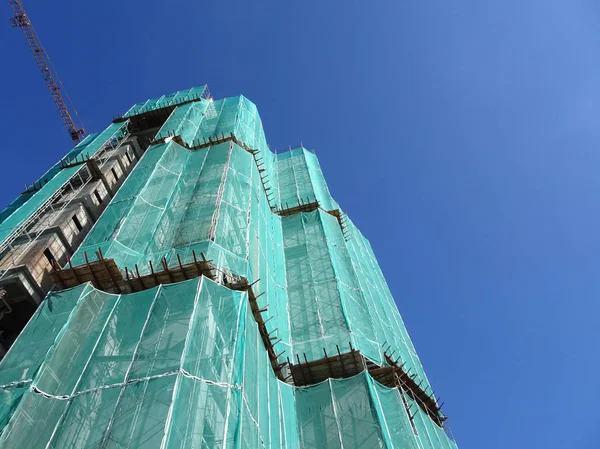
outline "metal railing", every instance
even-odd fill
[[[85,163],[52,195],[30,216],[22,223],[4,240],[0,246],[0,255],[4,254],[8,251],[14,251],[13,243],[22,238],[27,238],[27,246],[19,252],[19,256],[27,252],[45,230],[47,226],[43,221],[43,215],[50,211],[55,212],[60,212],[66,209],[91,180],[95,178]],[[120,148],[130,135],[127,130],[123,133],[120,127],[100,148],[92,158],[98,163],[100,170]],[[81,182],[80,186],[74,187],[72,182],[79,175]],[[62,203],[59,199],[67,193],[70,194],[68,199]],[[35,225],[39,229],[32,234],[27,231]],[[4,278],[6,271],[3,271],[0,275],[0,281]],[[54,206],[60,202],[59,209]],[[87,173],[84,178],[82,174]],[[45,218],[49,220],[50,216]]]

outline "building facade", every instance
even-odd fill
[[[315,154],[303,148],[276,154],[269,150],[256,106],[243,96],[213,100],[204,86],[138,103],[101,133],[87,138],[46,175],[47,180],[3,211],[0,234],[7,242],[0,283],[7,286],[6,318],[15,313],[17,292],[29,306],[23,317],[37,309],[0,364],[2,448],[372,448],[455,449],[443,414],[369,244],[330,194]],[[80,176],[83,189],[73,179]]]

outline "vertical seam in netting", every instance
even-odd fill
[[[44,314],[43,308],[41,302],[40,305],[36,312],[30,317],[23,329],[26,329],[33,320],[38,316]],[[17,337],[9,349],[4,356],[3,359],[6,359],[11,352],[17,345],[17,344],[21,338],[26,338],[22,336],[24,336],[25,332],[21,332]],[[82,290],[78,299],[70,313],[71,315],[77,307],[79,303],[83,296],[90,293],[85,291],[90,287],[86,285]],[[60,330],[68,323],[70,316],[69,316],[57,334],[57,336],[46,352],[42,361],[42,364],[48,354],[50,350],[56,342],[56,340],[60,334]],[[21,380],[16,382],[12,382],[6,385],[1,385],[0,388],[4,388],[13,384],[18,383],[26,382],[28,380]],[[33,382],[33,376],[29,381]],[[44,300],[48,301],[49,297]]]
[[[279,442],[281,447],[284,440],[287,447],[287,439],[285,429],[285,420],[283,403],[281,393],[281,384],[277,381],[277,386],[278,406],[280,419],[279,424]]]
[[[273,184],[277,186],[277,195],[275,198],[275,209],[279,209],[281,205],[281,195],[280,174],[279,159],[276,152],[273,156],[273,160],[272,171],[273,177],[277,181]]]
[[[173,203],[172,202],[175,196],[180,182],[183,174],[183,166],[181,169],[180,173],[176,173],[169,170],[162,166],[162,164],[159,164],[162,168],[168,171],[177,176],[177,179],[174,184],[171,192],[164,206],[156,223],[153,227],[152,235],[156,235],[157,230],[161,224],[163,218],[169,209],[169,205]],[[144,252],[145,254],[148,247],[147,245]],[[189,158],[189,153],[186,157]],[[172,236],[171,239],[172,242]]]
[[[283,265],[285,285],[284,287],[287,317],[286,323],[288,328],[289,342],[290,350],[293,360],[293,350],[292,352],[293,344],[293,339],[291,327],[291,320],[290,305],[288,289],[287,261],[285,254],[285,245],[283,242],[284,239],[283,234],[283,220],[279,218],[280,228],[281,226],[282,244]]]
[[[246,400],[244,398],[243,400],[243,404],[246,408],[248,410],[248,414],[250,418],[256,427],[257,429],[257,435],[262,447],[266,447],[263,440],[261,436],[259,423],[258,423],[254,417],[251,412],[248,404]]]
[[[276,219],[279,225],[281,234],[281,253],[283,257],[282,266],[285,284],[286,285],[282,287],[285,292],[285,304],[286,312],[287,316],[286,323],[288,329],[289,343],[289,348],[293,360],[293,340],[291,326],[291,321],[290,304],[288,290],[287,260],[285,253],[285,237],[283,227],[283,218],[276,215]]]
[[[196,137],[205,118],[206,112],[208,108],[209,104],[208,102],[202,111],[200,117],[198,121],[198,124],[195,129],[192,138],[192,146]],[[201,100],[199,104],[204,104]]]
[[[270,371],[271,367],[267,366],[266,368],[267,372],[267,380],[266,384],[267,396],[267,433],[269,441],[269,447],[271,444],[271,411],[270,390],[271,390],[270,385],[271,379],[269,371]]]
[[[294,182],[294,186],[296,191],[296,198],[299,203],[300,194],[296,174],[294,161],[292,156],[290,156],[289,161],[290,161],[290,165],[292,177]]]
[[[374,384],[375,380],[369,375],[365,373],[365,379],[367,383],[370,394],[370,401],[373,406],[373,395],[377,401],[379,408],[374,410],[376,414],[383,423],[387,434],[387,438],[384,438],[384,443],[388,449],[394,449],[391,440],[391,435],[383,409],[377,390]]]
[[[257,427],[257,431],[260,439],[264,447],[264,441],[262,437],[261,426],[260,427],[261,417],[261,383],[259,379],[261,374],[260,370],[261,362],[260,358],[261,354],[260,350],[261,346],[261,342],[260,331],[256,332],[255,346],[256,352],[255,350],[256,357],[257,377],[257,393],[256,397],[257,403],[257,416],[253,417],[255,421]],[[258,331],[258,325],[257,328]]]
[[[186,220],[186,216],[189,212],[190,206],[194,200],[198,189],[198,185],[204,169],[206,161],[211,150],[211,147],[207,147],[201,166],[198,171],[198,175],[197,176],[194,183],[194,187],[191,193],[189,200],[186,204],[182,217],[177,226],[176,235],[181,235],[179,230]],[[189,246],[192,243],[188,241],[184,243]],[[185,242],[181,242],[182,244]]]
[[[359,297],[369,319],[369,324],[371,328],[371,332],[370,335],[375,335],[375,338],[377,339],[377,335],[374,328],[374,322],[369,305],[368,296],[361,287],[358,274],[354,265],[348,244],[343,238],[343,246],[339,247],[333,243],[327,238],[327,243],[329,247],[333,246],[340,249],[340,251],[344,251],[347,256],[350,266],[347,274],[351,277],[355,287],[349,285],[342,281],[338,275],[334,264],[332,263],[339,284],[356,292]],[[382,352],[381,351],[379,340],[372,340],[363,335],[360,337],[374,344],[378,347],[378,353]],[[344,306],[344,302],[342,299],[342,311],[346,319],[348,326],[350,326],[350,320]],[[353,330],[349,328],[350,332],[353,333]],[[329,254],[334,254],[332,250]]]
[[[155,136],[155,138],[161,135],[161,132],[164,127],[168,124],[170,119],[172,118],[175,113],[177,109],[177,107],[175,107],[171,113],[169,115],[161,127],[158,131]]]
[[[361,238],[358,245],[362,247],[362,252],[368,255],[368,261],[367,268],[372,272],[375,282],[373,283],[369,282],[369,278],[363,274],[365,281],[371,285],[378,294],[379,301],[376,303],[375,298],[373,298],[373,309],[376,314],[380,324],[388,328],[393,335],[393,342],[397,345],[397,349],[401,349],[401,345],[405,347],[409,358],[412,365],[416,367],[416,365],[408,346],[406,343],[402,334],[403,323],[398,322],[398,318],[399,314],[392,313],[393,316],[391,324],[396,324],[396,330],[392,325],[388,324],[389,320],[383,320],[378,310],[384,306],[383,302],[384,298],[386,302],[397,311],[397,307],[390,305],[386,293],[382,292],[383,286],[381,283],[380,274],[375,271],[368,249],[364,243],[364,238],[361,234]],[[400,341],[395,338],[398,333],[400,337]]]
[[[112,308],[109,314],[95,343],[90,355],[87,360],[85,365],[70,394],[71,397],[76,391],[90,363],[106,329],[113,314],[118,304],[120,303],[121,295],[118,295]]]
[[[242,361],[242,367],[243,367],[242,371],[241,392],[241,397],[242,407],[245,402],[245,391],[246,369],[245,370],[246,364],[246,349],[248,344],[247,337],[247,330],[248,328],[247,323],[247,319],[246,321],[243,334],[244,350]],[[239,442],[239,447],[241,448],[243,436],[242,437],[243,431],[243,423],[242,421],[243,411],[240,407],[239,436],[238,434]]]
[[[236,132],[236,126],[238,122],[239,114],[239,109],[240,111],[242,101],[241,100],[241,96],[238,96],[237,99],[238,99],[236,107],[236,112],[233,123],[232,128],[235,134]],[[241,138],[240,140],[244,143],[246,143]]]
[[[442,447],[446,446],[442,440],[440,439],[439,430],[438,431],[439,427],[435,424],[433,424],[433,430],[432,432],[435,437],[435,439],[440,447]]]
[[[138,203],[138,201],[143,193],[148,187],[152,177],[156,171],[160,161],[163,157],[168,148],[166,145],[159,159],[153,164],[153,167],[151,172],[146,179],[144,184],[140,190],[139,188],[138,194],[134,196],[135,199],[130,207],[127,215],[125,220],[120,224],[119,228],[116,233],[112,239],[113,240],[128,248],[129,247],[120,242],[118,239],[124,227],[123,225],[128,221],[129,215]],[[144,155],[148,153],[148,149],[144,154]],[[97,223],[101,220],[99,219],[96,223]],[[108,210],[108,206],[107,208],[104,210]]]
[[[186,111],[179,124],[178,130],[177,131],[180,136],[183,131],[183,127],[184,123],[186,123],[186,127],[190,125],[194,126],[194,124],[190,119],[191,111],[196,108],[195,107],[195,103],[189,103],[189,106]],[[182,141],[185,142],[183,139],[182,137]],[[175,107],[174,112],[176,109]]]
[[[405,423],[407,421],[410,428],[410,433],[413,437],[413,438],[416,443],[418,449],[422,449],[422,445],[420,439],[420,437],[415,424],[412,420],[409,413],[410,408],[404,396],[404,392],[403,387],[399,387],[395,389],[397,390],[403,405],[402,409],[404,410]]]
[[[43,371],[47,363],[49,357],[53,352],[53,351],[60,342],[65,334],[67,329],[71,323],[76,313],[79,309],[80,305],[87,296],[92,293],[95,289],[90,287],[89,283],[82,292],[76,304],[70,313],[68,318],[65,323],[60,330],[52,345],[51,345],[46,354],[43,361],[37,371],[38,375],[34,377],[33,381],[37,380]],[[32,383],[31,387],[35,386]]]
[[[277,186],[277,195],[275,199],[278,202],[274,205],[278,209],[281,204],[281,195],[280,176],[278,164],[279,164],[279,160],[277,156],[275,153],[273,161],[274,167],[272,168],[273,172],[273,175],[276,181],[275,185]]]
[[[341,433],[341,429],[339,419],[337,414],[335,402],[335,398],[333,393],[333,389],[332,380],[330,377],[327,381],[328,381],[330,392],[330,396],[331,398],[333,411],[336,422],[339,440],[341,449],[345,448],[344,447]]]
[[[233,357],[231,370],[231,374],[233,374],[234,366],[236,362],[236,355],[237,347],[239,339],[238,335],[240,320],[242,313],[242,311],[246,305],[246,299],[247,293],[243,292],[240,296],[238,315],[236,321],[236,336],[232,353]],[[232,388],[229,386],[227,393],[227,400],[226,415],[223,433],[223,441],[222,446],[226,448],[227,438],[227,434],[229,423],[230,412],[231,404],[231,392]],[[231,376],[228,383],[231,385],[233,384],[233,380]],[[243,380],[242,382],[241,396],[243,394]],[[246,326],[244,326],[244,336],[245,334]]]
[[[238,98],[238,102],[236,106],[236,113],[233,126],[234,132],[237,131],[236,127],[240,122],[245,127],[243,128],[247,128],[244,123],[239,120],[239,111],[243,109],[244,107],[244,103],[242,100],[243,95],[239,95]],[[236,132],[237,135],[238,133],[238,139],[244,143],[249,147],[251,147],[250,146],[246,140],[245,135],[243,139],[242,136],[239,136],[240,132]]]
[[[256,113],[252,114],[253,120],[253,126],[251,127],[252,139],[253,144],[254,144],[258,147],[257,143],[256,132],[256,127],[258,112],[256,108],[255,107]],[[261,124],[261,129],[262,127],[262,122]],[[251,112],[248,110],[247,108],[248,112]]]
[[[323,220],[323,216],[324,212],[317,210],[318,218],[321,225],[321,229],[323,230],[323,237],[325,241],[325,245],[328,251],[328,255],[331,265],[333,274],[335,279],[335,283],[340,303],[340,310],[342,314],[347,329],[349,333],[349,337],[353,340],[353,335],[352,330],[350,324],[350,320],[347,313],[342,293],[340,286],[341,282],[339,278],[339,273],[335,266],[334,261],[334,253],[332,249],[332,244],[329,240],[325,231],[325,221]]]
[[[73,396],[87,369],[102,338],[110,320],[116,308],[120,301],[121,295],[118,296],[107,318],[106,319],[101,331],[82,370],[80,375],[71,391],[69,396]],[[70,408],[72,397],[67,402],[67,403],[52,432],[44,449],[49,449],[59,427],[62,423],[66,415]]]
[[[231,156],[233,148],[233,142],[230,142],[228,154],[227,159],[225,164],[221,181],[217,195],[216,202],[216,207],[211,221],[211,225],[209,231],[209,239],[214,241],[215,239],[216,228],[219,216],[222,198],[224,190],[228,172]]]
[[[321,332],[321,338],[324,340],[326,336],[325,328],[324,328],[319,307],[319,300],[316,287],[315,275],[308,251],[308,238],[304,221],[304,214],[300,214],[300,218],[303,229],[304,236],[305,240],[305,244],[307,252],[307,257],[309,258],[308,263],[310,271],[311,279],[311,284],[314,295],[314,303],[318,321]]]
[[[250,187],[250,191],[248,204],[247,219],[247,224],[245,256],[246,260],[250,261],[250,246],[251,226],[251,222],[252,202],[254,187],[254,172],[253,167],[255,167],[255,163],[251,163],[250,168],[250,181],[249,183]],[[253,156],[250,157],[254,160]]]
[[[126,384],[137,355],[140,346],[156,303],[157,299],[162,291],[163,286],[160,284],[157,289],[151,305],[150,305],[148,313],[140,334],[138,341],[135,346],[130,363],[124,377],[124,383]],[[112,429],[113,422],[121,400],[124,394],[126,388],[125,384],[121,389],[115,403],[114,409],[108,422],[104,433],[98,447],[102,448],[106,447],[106,443],[108,442],[108,438]]]
[[[184,346],[182,350],[182,354],[180,358],[178,374],[176,376],[168,412],[164,429],[163,437],[161,441],[160,449],[164,449],[170,432],[173,411],[177,398],[177,394],[181,380],[181,370],[183,370],[183,366],[190,337],[190,333],[193,326],[196,315],[198,302],[203,284],[204,280],[204,276],[201,276],[198,281],[192,310],[188,324]]]
[[[226,108],[226,103],[231,103],[230,98],[224,98],[221,104],[221,108],[219,112],[218,120],[217,121],[213,133],[214,131],[215,137],[219,138],[218,137],[218,130],[221,125],[221,121],[223,112]],[[234,118],[232,126],[231,124],[231,130],[232,128],[235,132],[235,126],[237,118],[238,111],[238,107],[233,106],[236,107],[236,115]],[[239,104],[239,98],[238,100],[238,106]]]
[[[37,370],[38,374],[42,372],[42,367],[46,365],[47,360],[52,350],[62,338],[73,317],[78,309],[80,304],[86,296],[90,294],[92,290],[85,291],[89,289],[89,283],[82,291],[77,301],[65,323],[59,331],[54,341],[47,351],[43,361]],[[14,419],[10,419],[5,429],[2,433],[8,437],[12,432],[14,423]],[[17,416],[24,406],[24,401],[20,401],[18,407],[12,416]],[[34,382],[38,376],[34,376],[31,382],[29,389],[32,390]],[[13,343],[12,348],[16,347]]]
[[[395,334],[392,336],[386,336],[385,331],[389,328],[393,333],[393,329],[384,322],[379,313],[378,306],[376,305],[375,296],[372,295],[371,291],[368,287],[365,289],[361,284],[361,278],[365,282],[366,274],[361,269],[360,273],[355,272],[360,289],[363,293],[367,307],[368,315],[369,315],[374,332],[375,331],[376,322],[380,329],[380,332],[385,335],[376,335],[378,346],[378,352],[381,362],[384,358],[382,354],[383,350],[380,344],[381,340],[380,337],[384,337],[388,342],[396,344],[395,338]],[[354,249],[351,252],[356,255]],[[373,316],[374,313],[376,317]]]
[[[426,433],[426,428],[424,433],[423,431],[420,432],[417,430],[416,438],[422,449],[426,449],[424,441],[425,439],[429,441],[430,444],[432,442],[431,441],[428,436],[428,435],[423,434]],[[418,417],[420,420],[420,415],[419,415],[418,410],[419,405],[418,405],[415,400],[415,404],[417,408],[417,412],[415,413],[415,417]],[[433,447],[431,444],[426,445],[430,448]],[[416,425],[415,423],[415,427],[416,429]]]
[[[425,430],[426,435],[431,447],[435,447],[428,428],[428,425],[425,420],[421,414],[422,413],[417,412],[421,421]],[[427,419],[430,419],[428,416]],[[417,403],[417,407],[419,407],[418,405]]]
[[[306,151],[303,147],[303,159],[304,159],[309,180],[315,201],[319,201],[317,197],[317,189],[315,189],[316,181],[313,176],[311,168],[307,158]]]

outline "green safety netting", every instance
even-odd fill
[[[246,310],[247,297],[205,280],[196,280],[120,297],[84,287],[51,294],[0,366],[0,385],[4,385],[4,422],[13,414],[7,430],[29,425],[31,409],[40,409],[39,420],[46,419],[51,447],[65,447],[63,442],[82,440],[80,447],[357,447],[354,442],[363,441],[363,447],[454,448],[454,444],[424,412],[415,415],[412,429],[404,406],[412,400],[377,383],[367,374],[308,387],[295,388],[276,380],[252,316]],[[324,349],[331,354],[355,348],[378,365],[385,365],[383,343],[414,376],[414,381],[432,394],[430,385],[369,243],[332,198],[315,155],[304,147],[275,155],[268,148],[256,106],[241,96],[220,100],[202,99],[176,107],[155,137],[158,143],[148,148],[73,257],[72,264],[81,264],[100,249],[105,258],[112,258],[122,270],[136,268],[144,275],[163,260],[171,267],[193,261],[193,254],[203,254],[224,274],[244,277],[253,282],[260,308],[268,307],[267,330],[276,336],[275,351],[293,360],[297,355],[309,361],[322,358]],[[205,351],[193,329],[223,338],[221,349],[202,358]],[[172,103],[176,94],[131,109],[140,112]],[[317,201],[319,209],[285,216],[285,210]],[[209,324],[194,325],[195,313],[210,314]],[[145,339],[146,326],[156,322],[157,330]],[[235,309],[241,318],[222,319],[220,313],[230,314]],[[224,333],[237,342],[235,348],[228,345]],[[92,417],[84,412],[90,407],[99,409]],[[94,358],[100,347],[102,358]]]
[[[155,99],[150,99],[144,102],[137,103],[130,108],[123,116],[125,118],[167,107],[175,106],[182,103],[192,101],[198,101],[207,95],[207,85],[203,86],[195,87],[183,91],[179,91],[169,95],[164,95]]]
[[[366,372],[348,379],[330,380],[308,387],[293,387],[275,378],[245,294],[234,291],[203,277],[127,295],[108,294],[86,285],[50,294],[29,325],[2,362],[0,377],[4,405],[0,410],[0,422],[8,423],[0,436],[0,447],[5,448],[185,448],[229,447],[234,448],[362,448],[366,447],[409,448],[454,448],[453,442],[425,416],[417,415],[418,435],[413,432],[403,401],[411,401],[397,390],[378,385]]]
[[[19,208],[33,196],[36,192],[29,188],[13,201],[5,209],[0,212],[0,228],[2,228],[2,223],[9,217]],[[99,133],[91,134],[87,136],[62,159],[63,160],[73,159],[85,150],[86,147],[97,137]],[[59,161],[38,179],[33,183],[36,184],[40,183],[44,184],[54,177],[61,169],[61,163]]]
[[[80,170],[80,166],[63,168],[60,161],[41,177],[39,181],[44,184],[39,191],[22,194],[5,209],[0,215],[0,245],[6,240],[41,207],[55,196],[70,179]],[[61,161],[72,160],[80,154],[92,157],[104,146],[116,141],[127,132],[127,123],[116,123],[110,125],[105,131],[88,136],[64,157]]]
[[[306,354],[309,359],[320,358],[324,348],[333,354],[338,345],[346,349],[351,344],[377,363],[383,363],[382,344],[387,341],[425,387],[429,384],[369,244],[348,219],[348,241],[344,238],[338,219],[326,212],[338,208],[330,194],[315,155],[302,148],[275,155],[263,147],[261,157],[272,162],[260,165],[249,151],[230,141],[191,151],[172,141],[150,146],[83,243],[72,262],[84,263],[84,251],[93,256],[99,248],[105,257],[113,258],[121,268],[138,266],[140,273],[146,274],[164,258],[170,266],[177,266],[179,257],[185,264],[193,261],[192,251],[204,254],[218,266],[253,282],[259,280],[257,290],[265,293],[261,298],[261,306],[268,304],[273,317],[269,326],[279,330],[278,352],[285,350],[290,357]],[[167,122],[170,132],[184,132],[190,129],[209,137],[216,137],[221,129],[225,135],[234,133],[240,117],[246,117],[244,128],[249,129],[261,123],[254,105],[242,96],[212,102],[204,100],[179,107],[185,112],[174,111]],[[271,209],[287,209],[291,202],[295,207],[304,197],[309,201],[318,200],[322,207],[319,211],[280,217]],[[274,190],[282,195],[269,203],[263,178],[277,180],[279,184]],[[202,109],[207,104],[206,111],[220,111],[211,117],[194,115],[194,122],[188,119],[192,106]],[[239,135],[240,145],[246,136],[260,135],[259,142],[265,140],[263,131]],[[253,139],[247,147],[256,146]]]
[[[286,152],[277,155],[277,170],[279,183],[280,201],[281,208],[289,208],[297,206],[301,202],[313,202],[318,201],[320,205],[323,209],[328,211],[340,208],[330,194],[319,164],[317,157],[311,152],[303,148],[299,148]]]
[[[347,349],[350,342],[374,361],[383,363],[382,346],[383,342],[394,343],[394,348],[427,385],[426,378],[382,275],[366,241],[351,223],[353,238],[346,242],[337,218],[322,210],[282,217],[271,211],[256,164],[250,153],[230,141],[198,150],[190,151],[173,142],[151,146],[122,186],[73,259],[74,264],[84,263],[84,252],[93,255],[99,248],[105,257],[114,259],[121,268],[137,266],[142,275],[150,272],[149,262],[158,267],[164,257],[171,266],[177,266],[179,257],[185,264],[193,261],[192,249],[198,255],[203,253],[220,267],[252,281],[260,280],[257,288],[265,294],[261,301],[271,306],[273,329],[279,328],[281,350],[287,350],[291,358],[297,353],[319,359],[324,348],[333,354],[337,344]],[[315,156],[302,149],[293,156],[280,159],[286,162]],[[281,181],[288,174],[279,169]]]

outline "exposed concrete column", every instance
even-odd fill
[[[109,197],[109,201],[113,197],[113,193],[111,188],[106,179],[104,174],[98,166],[97,162],[93,159],[88,159],[86,163],[91,174],[93,178],[100,180],[104,186],[107,192],[107,196]]]
[[[136,160],[139,160],[142,154],[141,146],[140,145],[137,136],[136,136],[129,138],[129,142],[130,142],[133,149],[133,152]]]

